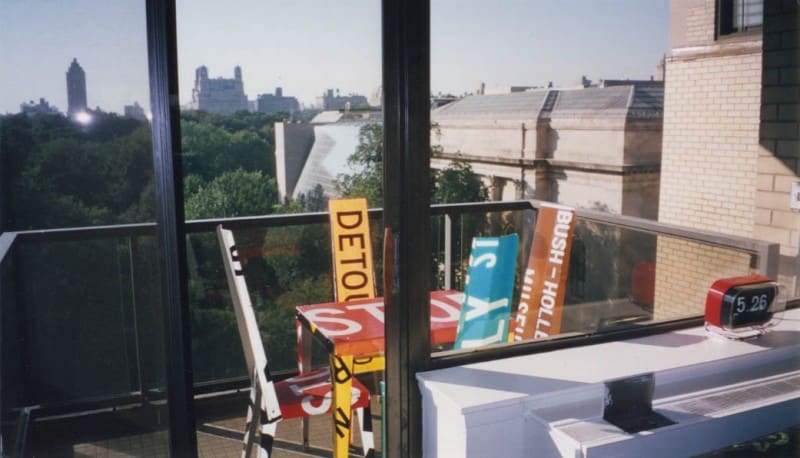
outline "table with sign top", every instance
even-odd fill
[[[351,422],[351,406],[350,397],[353,375],[384,370],[384,306],[382,298],[348,302],[302,305],[297,307],[297,325],[299,349],[299,368],[301,373],[311,370],[311,335],[322,342],[329,354],[332,378],[332,400],[334,457],[347,457],[348,452]],[[432,346],[455,342],[463,293],[451,290],[431,292],[430,338]],[[304,429],[304,446],[307,440]]]

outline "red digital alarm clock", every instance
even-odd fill
[[[784,303],[779,298],[780,289],[778,283],[760,275],[743,276],[719,279],[712,284],[708,291],[705,309],[705,318],[706,328],[715,333],[734,338],[740,338],[749,337],[760,334],[774,323],[775,314],[783,310]]]

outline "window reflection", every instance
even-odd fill
[[[9,1],[0,3],[0,111],[0,234],[34,229],[40,236],[18,236],[11,250],[0,261],[2,344],[1,397],[3,452],[25,456],[71,456],[76,453],[103,454],[120,442],[146,439],[149,445],[142,453],[154,455],[166,452],[166,424],[155,415],[148,416],[154,401],[163,409],[164,363],[157,246],[154,239],[143,232],[121,230],[114,234],[100,226],[153,222],[155,212],[149,98],[145,3],[86,1],[62,3]],[[69,420],[73,414],[85,418],[83,425]],[[130,408],[115,411],[110,408],[123,405]]]

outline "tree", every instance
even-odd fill
[[[5,190],[2,194],[5,217],[3,229],[21,229],[95,225],[139,222],[153,213],[154,199],[146,203],[143,196],[152,180],[152,154],[150,128],[146,123],[97,112],[95,122],[86,127],[77,126],[62,115],[41,115],[29,118],[24,115],[7,116],[0,121],[0,150]]]
[[[340,174],[334,182],[335,189],[344,197],[362,197],[366,198],[370,207],[381,207],[383,192],[382,182],[383,164],[383,145],[382,126],[377,124],[368,124],[360,128],[359,135],[359,143],[354,152],[347,161],[354,173],[350,174]]]
[[[473,171],[471,165],[463,161],[455,161],[445,169],[440,171],[431,171],[434,178],[434,185],[432,191],[432,203],[438,203],[482,202],[488,200],[488,190],[481,180]]]
[[[334,184],[337,190],[345,197],[366,197],[370,206],[382,206],[382,178],[383,156],[382,129],[380,125],[373,124],[362,127],[359,134],[359,143],[355,151],[348,159],[348,163],[355,172],[351,174],[340,174]],[[486,202],[489,191],[467,162],[457,161],[441,171],[432,170],[430,175],[431,203]],[[467,259],[461,255],[470,245],[471,238],[481,233],[486,224],[486,217],[477,215],[464,215],[454,221],[452,230],[457,234],[465,234],[465,237],[457,237],[453,242],[453,257]],[[431,225],[432,243],[433,251],[431,269],[432,275],[438,285],[443,283],[444,251],[441,247],[442,241],[439,237],[443,232],[440,219],[433,219]],[[454,258],[456,279],[462,279],[467,265]],[[439,126],[433,125],[431,130],[436,131]]]
[[[359,133],[359,143],[355,151],[348,159],[348,164],[354,172],[350,174],[340,174],[334,182],[334,186],[343,197],[363,197],[367,198],[369,205],[376,207],[382,206],[382,179],[383,157],[382,126],[375,124],[370,124],[362,127]],[[457,161],[441,171],[431,170],[431,199],[432,203],[478,202],[487,200],[489,192],[467,162]]]
[[[211,181],[208,185],[199,187],[195,193],[186,197],[185,211],[187,219],[218,218],[270,214],[277,203],[277,188],[274,178],[265,177],[261,172],[248,172],[241,169],[227,171]]]
[[[319,183],[305,196],[304,208],[305,206],[306,211],[313,212],[319,212],[326,211],[327,203],[329,199],[325,194],[323,188]]]
[[[275,165],[273,157],[270,153],[272,149],[272,141],[268,142],[252,129],[230,132],[216,125],[184,120],[182,124],[183,168],[184,175],[199,175],[206,183],[219,176],[224,172],[235,170],[239,168],[251,172],[260,172],[269,176],[274,176]]]

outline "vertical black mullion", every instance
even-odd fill
[[[733,33],[733,0],[717,0],[717,21],[718,25],[717,30],[717,38]]]
[[[430,364],[430,320],[429,303],[430,281],[430,192],[429,188],[430,154],[430,13],[429,0],[382,0],[384,121],[384,224],[394,232],[395,263],[392,295],[387,297],[385,329],[386,349],[387,452],[389,457],[418,457],[422,455],[422,424],[421,399],[415,376],[417,372],[427,369]]]
[[[197,456],[195,421],[192,391],[192,373],[189,319],[184,215],[180,150],[177,51],[175,0],[147,0],[147,19],[149,74],[151,99],[153,148],[157,227],[162,285],[162,303],[164,310],[164,319],[170,456],[179,457]]]

